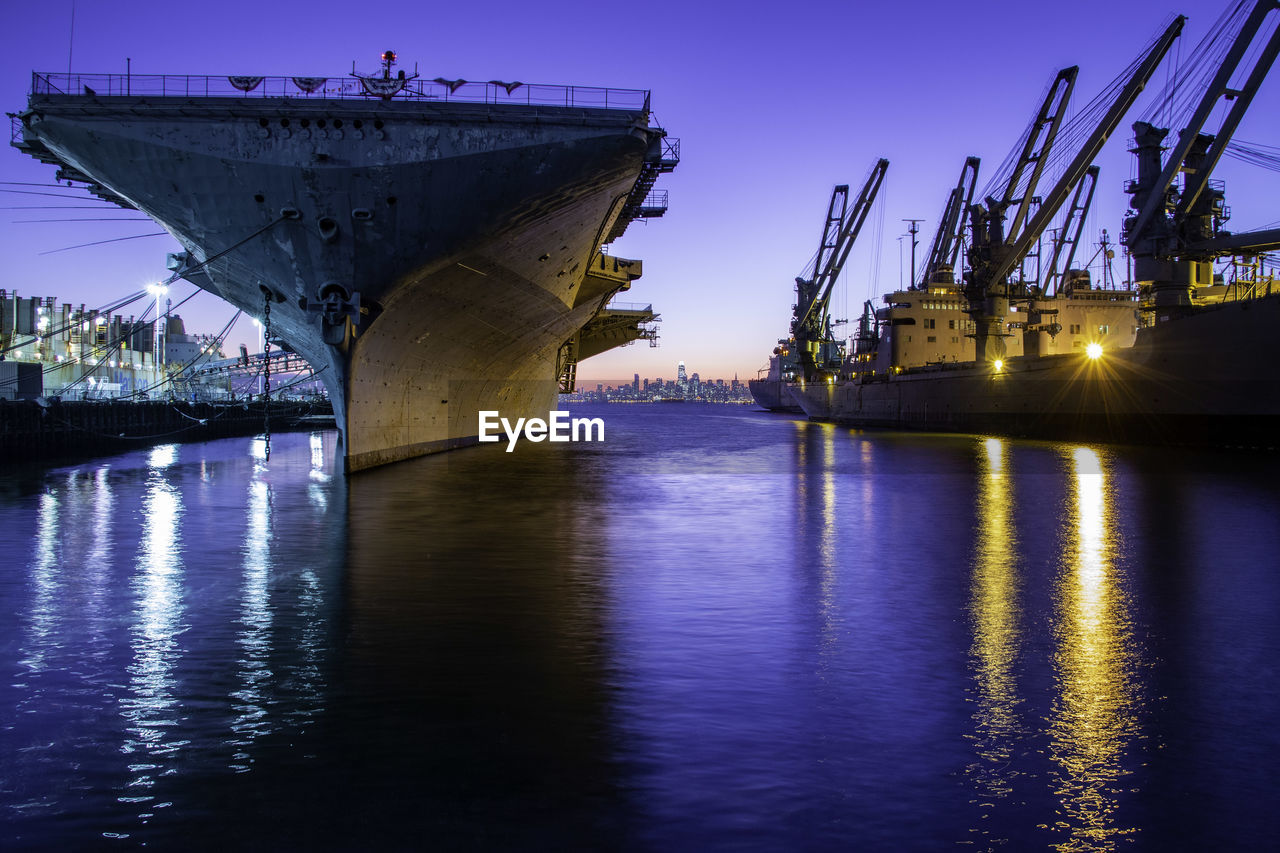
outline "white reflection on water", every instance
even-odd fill
[[[970,615],[974,636],[970,652],[976,706],[973,716],[975,731],[971,738],[979,760],[968,765],[967,772],[974,785],[980,808],[990,808],[987,800],[1007,797],[1013,791],[1013,780],[1018,774],[1012,764],[1016,745],[1023,733],[1017,713],[1020,702],[1016,674],[1021,635],[1019,606],[1018,543],[1012,521],[1011,479],[1006,459],[1006,442],[997,438],[985,439],[978,478],[976,552],[970,594]]]
[[[89,486],[92,496],[92,513],[89,533],[90,541],[82,573],[84,592],[82,611],[87,621],[89,640],[83,653],[86,658],[91,657],[103,666],[110,657],[114,648],[109,636],[113,618],[110,589],[116,527],[114,490],[110,480],[110,466],[104,464],[94,472]]]
[[[154,799],[151,793],[157,777],[166,774],[164,761],[175,761],[177,752],[190,742],[177,738],[182,721],[174,672],[180,652],[178,637],[183,631],[184,605],[182,595],[181,519],[183,510],[180,494],[168,480],[164,470],[177,460],[177,445],[154,447],[148,457],[149,472],[142,503],[143,530],[132,588],[136,601],[130,633],[133,658],[128,667],[128,694],[121,699],[121,712],[126,721],[126,735],[121,752],[135,756],[128,767],[133,775],[121,802],[147,803]]]
[[[44,670],[50,643],[56,640],[61,603],[58,586],[59,542],[59,515],[62,505],[56,491],[48,490],[41,494],[37,516],[35,551],[29,574],[34,593],[30,614],[30,633],[26,644],[27,653],[21,661],[22,666],[34,673]]]
[[[96,589],[100,582],[105,582],[106,571],[110,563],[113,547],[112,531],[115,522],[114,515],[114,495],[109,476],[110,470],[109,466],[103,465],[94,473],[92,529],[92,543],[87,556],[88,572],[92,586]]]
[[[311,468],[309,473],[308,496],[313,506],[318,512],[322,513],[328,508],[328,490],[324,487],[332,480],[332,475],[326,471],[326,456],[323,440],[323,434],[319,432],[312,432],[309,437]]]
[[[246,748],[256,738],[270,731],[265,695],[272,674],[269,667],[271,646],[270,574],[271,566],[270,540],[272,520],[271,491],[266,481],[268,450],[264,439],[252,442],[252,454],[255,460],[253,475],[248,484],[245,537],[243,545],[243,583],[237,640],[241,656],[237,662],[240,688],[231,694],[237,715],[231,726],[233,735],[229,742],[239,747],[230,766],[240,772],[249,770],[252,759]]]
[[[1092,449],[1080,447],[1071,451],[1070,466],[1073,487],[1064,520],[1064,567],[1057,586],[1058,620],[1054,660],[1057,692],[1048,721],[1054,790],[1059,800],[1059,819],[1053,828],[1058,851],[1111,850],[1138,830],[1116,820],[1122,779],[1131,771],[1124,765],[1125,752],[1138,733],[1137,706],[1137,681],[1127,594],[1115,570],[1112,537],[1112,498],[1107,461]]]

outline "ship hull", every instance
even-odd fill
[[[793,395],[810,419],[862,427],[997,434],[1077,441],[1274,447],[1280,422],[1280,377],[1274,367],[1280,352],[1280,295],[1256,300],[1225,304],[1139,331],[1134,347],[1110,351],[1094,362],[1082,353],[1010,360],[1001,371],[974,363],[915,370],[896,375],[792,386]]]
[[[272,336],[304,356],[326,383],[343,436],[345,467],[352,471],[476,442],[480,410],[510,418],[544,416],[557,405],[558,352],[623,285],[612,279],[591,279],[590,270],[635,184],[654,139],[644,111],[386,102],[95,98],[35,96],[23,121],[29,146],[162,224],[188,251],[176,264],[185,278],[256,317],[269,316]]]
[[[756,379],[748,381],[749,389],[756,403],[760,406],[770,411],[793,413],[803,413],[801,407],[792,400],[789,385],[780,379]]]

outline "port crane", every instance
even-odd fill
[[[916,289],[927,290],[929,283],[954,284],[954,272],[962,246],[966,221],[965,213],[972,204],[980,161],[975,155],[966,158],[956,185],[949,193],[925,264],[918,283],[913,283]]]
[[[983,204],[974,204],[969,207],[971,235],[969,255],[970,268],[962,288],[968,301],[967,312],[974,324],[976,359],[981,362],[1002,362],[1005,354],[1003,322],[1013,302],[1030,300],[1034,295],[1023,282],[1011,282],[1010,277],[1086,173],[1100,149],[1144,87],[1185,25],[1185,16],[1176,17],[1133,66],[1128,78],[1115,96],[1100,105],[1102,113],[1075,154],[1033,213],[1035,192],[1059,132],[1078,69],[1074,66],[1059,71],[1025,136],[1019,156],[1000,197],[988,196]]]
[[[1154,310],[1157,324],[1191,310],[1196,289],[1213,284],[1212,260],[1231,254],[1252,254],[1280,247],[1280,229],[1233,235],[1221,228],[1230,216],[1222,183],[1209,179],[1280,49],[1280,25],[1258,51],[1249,51],[1268,16],[1280,9],[1277,0],[1257,0],[1244,18],[1248,5],[1241,1],[1230,14],[1242,22],[1192,114],[1162,163],[1163,144],[1170,131],[1143,120],[1133,124],[1138,178],[1127,184],[1131,210],[1121,238],[1133,257],[1134,276],[1144,296],[1144,306]],[[1204,126],[1217,107],[1225,102],[1231,104],[1216,134],[1203,133]],[[1246,71],[1248,76],[1239,88],[1230,86],[1231,80]],[[1252,66],[1241,66],[1251,54],[1254,60]],[[1174,186],[1179,174],[1183,177],[1181,187]],[[1222,28],[1224,41],[1230,30]]]
[[[881,186],[889,164],[887,159],[880,158],[874,165],[856,201],[849,206],[849,185],[839,185],[834,188],[825,221],[820,246],[809,278],[796,277],[797,302],[794,309],[791,330],[804,378],[809,381],[839,370],[843,357],[840,343],[834,337],[829,310],[831,292]]]
[[[1048,295],[1056,293],[1060,290],[1059,284],[1065,282],[1081,240],[1084,224],[1093,200],[1100,168],[1093,164],[1086,171],[1082,179],[1075,189],[1061,228],[1052,238],[1052,248],[1048,264],[1039,277],[1038,289],[1040,294]]]

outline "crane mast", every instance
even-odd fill
[[[888,160],[881,158],[873,167],[856,201],[848,206],[848,185],[840,185],[834,188],[823,230],[823,235],[810,279],[796,277],[797,298],[791,330],[798,351],[805,380],[812,380],[839,366],[842,357],[838,350],[831,327],[829,304],[831,292],[881,186],[888,167]]]

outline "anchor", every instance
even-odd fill
[[[360,292],[352,293],[344,286],[336,282],[327,282],[318,289],[319,302],[307,301],[302,307],[306,312],[319,314],[322,328],[322,336],[325,343],[336,346],[341,345],[346,339],[346,323],[348,318],[355,327],[360,324],[362,313]]]

